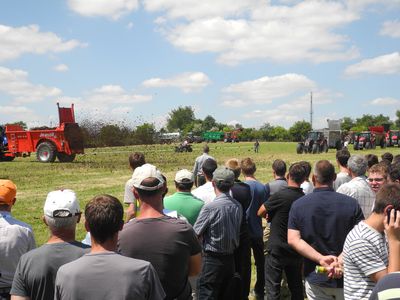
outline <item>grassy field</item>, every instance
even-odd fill
[[[27,158],[18,158],[11,162],[0,162],[0,178],[8,178],[15,182],[18,188],[17,201],[12,212],[15,217],[32,225],[38,246],[45,243],[48,237],[47,230],[41,220],[45,198],[48,192],[60,188],[70,188],[76,192],[80,201],[81,209],[95,195],[105,193],[113,195],[123,201],[124,184],[132,174],[128,164],[128,157],[131,152],[138,151],[145,153],[147,162],[154,164],[161,170],[168,179],[169,193],[175,192],[173,181],[176,171],[183,168],[192,169],[195,158],[201,153],[202,144],[195,144],[193,153],[174,153],[174,145],[157,145],[88,149],[85,155],[81,155],[72,163],[59,163],[45,164],[37,162],[35,156]],[[219,164],[223,164],[228,159],[234,157],[240,159],[251,156],[257,164],[256,178],[264,183],[272,179],[271,168],[272,162],[278,158],[285,160],[289,164],[302,160],[308,160],[313,164],[316,160],[327,159],[335,163],[335,150],[330,149],[328,153],[318,154],[307,154],[297,155],[295,149],[296,143],[260,143],[260,153],[253,153],[253,143],[244,143],[226,144],[222,143],[210,144],[210,154],[216,158]],[[379,156],[388,150],[395,154],[400,152],[398,148],[378,149],[367,151],[357,151],[361,154],[373,153]],[[82,239],[85,233],[81,222],[78,229],[78,239]]]

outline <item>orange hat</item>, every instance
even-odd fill
[[[15,199],[17,188],[15,184],[12,181],[8,180],[0,180],[0,203],[9,205],[13,204],[13,200]]]

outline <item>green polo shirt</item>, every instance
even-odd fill
[[[164,207],[169,210],[176,211],[187,219],[192,226],[193,226],[199,214],[202,207],[203,207],[204,203],[203,201],[197,198],[190,192],[177,192],[172,195],[164,198]]]

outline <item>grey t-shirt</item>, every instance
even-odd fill
[[[78,242],[60,242],[62,243],[46,244],[23,255],[20,260],[16,270],[10,294],[24,297],[28,297],[32,299],[53,299],[54,291],[55,278],[59,267],[63,265],[79,258],[90,250],[88,246]]]
[[[164,299],[165,295],[158,277],[152,265],[148,262],[131,258],[125,257],[114,252],[89,253],[76,260],[61,267],[57,274],[54,299],[72,300],[109,299],[115,299],[122,300],[126,299],[145,300],[159,300]]]

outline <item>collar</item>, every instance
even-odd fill
[[[176,194],[188,195],[192,195],[192,193],[191,192],[187,192],[177,191]]]
[[[301,187],[287,186],[287,188],[295,191],[299,191],[303,192],[303,189]]]
[[[0,211],[0,217],[5,218],[7,218],[12,217],[11,213],[7,211]]]
[[[325,192],[327,191],[334,192],[334,189],[331,187],[320,187],[318,188],[314,188],[313,193],[316,192]]]
[[[286,181],[286,178],[284,177],[280,177],[275,179],[276,180],[281,180]]]

